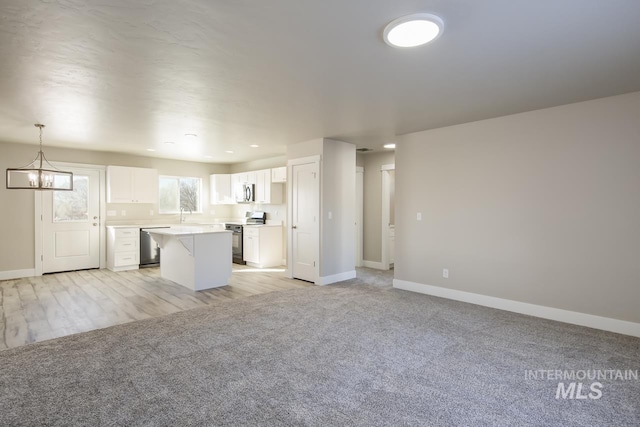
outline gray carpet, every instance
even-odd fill
[[[509,425],[640,425],[640,381],[603,381],[602,397],[597,400],[555,399],[557,381],[525,380],[525,370],[548,369],[640,369],[640,339],[602,332],[387,288],[364,285],[360,279],[339,285],[280,292],[231,301],[219,305],[80,334],[0,352],[0,425],[363,425]]]

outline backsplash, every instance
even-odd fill
[[[157,204],[108,203],[106,206],[107,215],[105,219],[105,225],[133,224],[176,224],[180,222],[180,214],[159,214]],[[202,213],[194,213],[184,212],[185,223],[194,223],[223,222],[231,220],[235,218],[234,205],[211,205],[205,206]]]
[[[245,218],[246,211],[262,211],[267,212],[267,220],[286,224],[286,204],[275,205],[256,203],[249,204],[227,205],[210,205],[205,207],[202,213],[194,213],[184,212],[184,223],[213,223],[233,221],[240,221]],[[107,215],[105,219],[105,225],[167,224],[178,224],[180,220],[180,214],[159,214],[157,204],[150,204],[108,203],[106,207]]]
[[[267,213],[267,221],[271,222],[278,221],[285,225],[286,221],[286,204],[277,205],[256,203],[247,204],[229,205],[232,209],[230,216],[237,218],[244,218],[247,211],[263,211]]]

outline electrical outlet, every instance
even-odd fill
[[[328,214],[328,219],[331,220],[333,216],[332,213],[332,211],[329,211]]]
[[[444,270],[443,268],[443,274],[442,272],[443,278],[447,278],[448,280],[449,276],[449,270],[445,268]]]
[[[108,217],[112,217],[117,216],[117,211],[113,210],[108,210],[106,213]]]
[[[422,219],[422,213],[420,212],[418,212],[416,216],[416,219],[419,221],[423,220]]]
[[[154,216],[154,210],[150,210],[149,213],[150,216]]]
[[[126,210],[121,210],[121,216],[126,216]]]

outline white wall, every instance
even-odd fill
[[[325,138],[321,165],[322,169],[321,178],[321,266],[320,273],[321,277],[333,276],[348,272],[355,271],[355,180],[356,156],[355,145]]]
[[[396,153],[396,245],[395,278],[401,280],[632,322],[640,322],[640,125],[640,92],[405,135],[399,138]],[[442,268],[449,268],[450,279],[442,278]],[[424,220],[416,221],[416,212],[421,212]]]
[[[287,159],[295,159],[318,155],[321,157],[320,166],[320,210],[321,214],[320,225],[320,261],[319,275],[321,283],[329,283],[349,277],[352,272],[355,276],[355,207],[354,200],[356,196],[355,187],[355,179],[356,157],[355,145],[335,140],[322,138],[287,146]],[[333,219],[328,219],[330,211]]]

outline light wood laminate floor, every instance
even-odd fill
[[[110,326],[206,306],[216,302],[276,291],[314,286],[307,282],[289,279],[284,276],[284,269],[273,269],[259,270],[234,264],[232,277],[228,286],[204,291],[195,292],[160,277],[159,268],[149,268],[124,272],[114,272],[107,270],[88,270],[50,274],[39,277],[0,281],[0,350]]]

